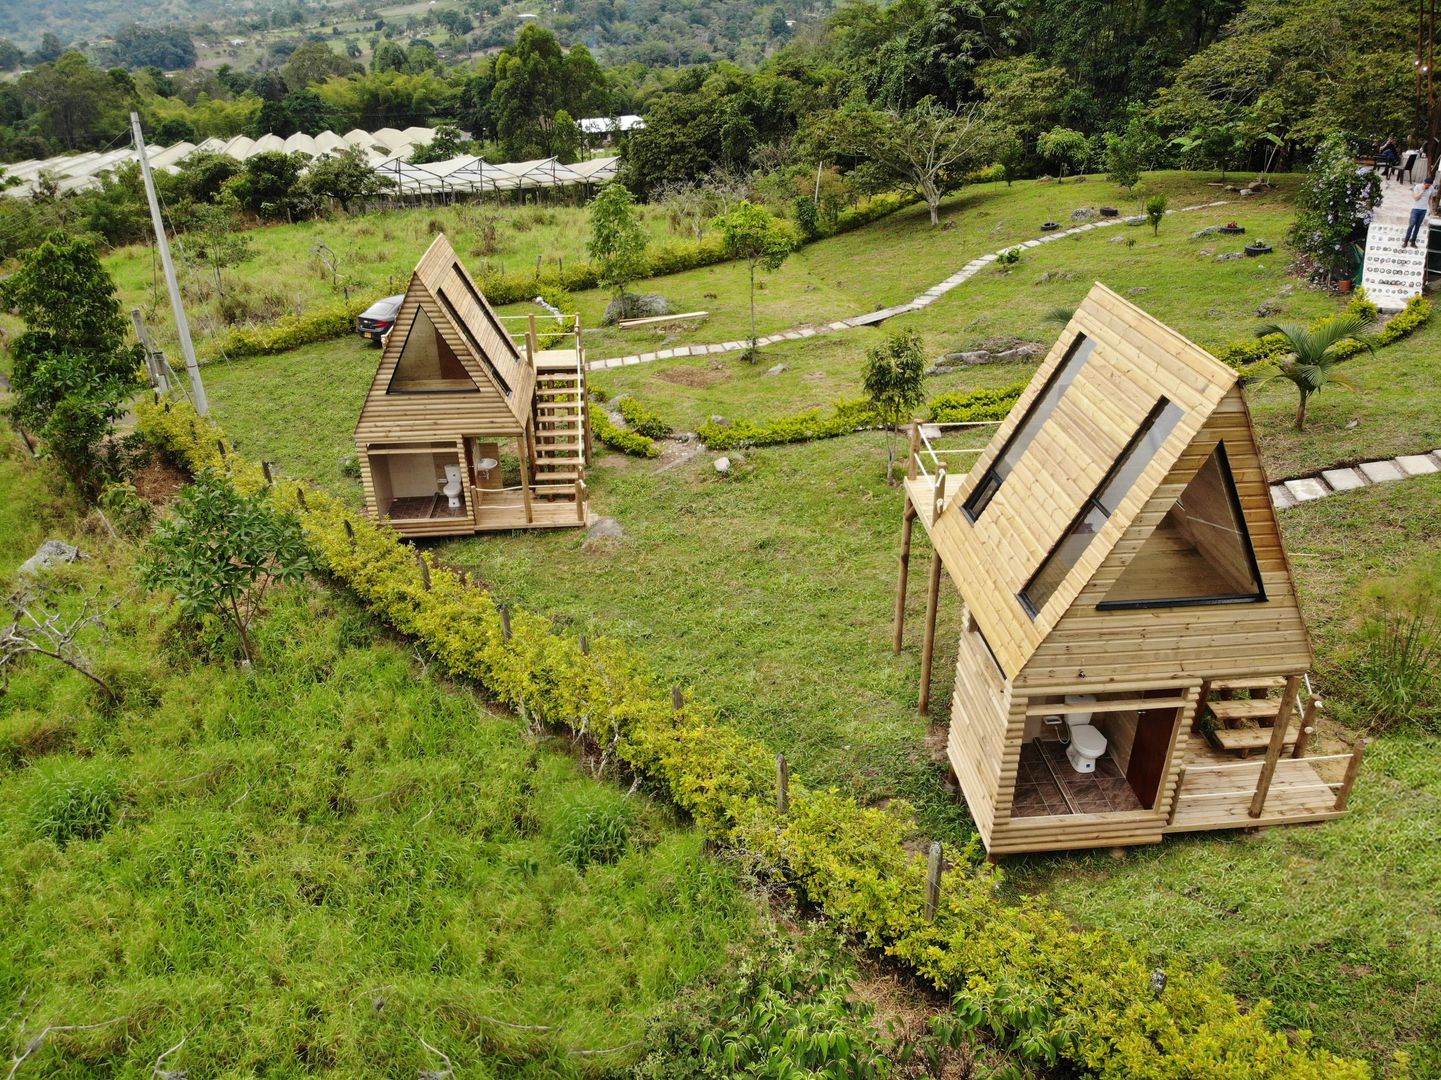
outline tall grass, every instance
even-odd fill
[[[1407,606],[1379,611],[1368,620],[1363,632],[1364,649],[1356,666],[1357,687],[1356,696],[1363,715],[1368,715],[1373,728],[1383,729],[1410,722],[1434,733],[1441,731],[1441,614],[1430,599],[1420,599]]]

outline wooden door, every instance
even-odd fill
[[[1156,800],[1175,738],[1175,731],[1180,709],[1175,707],[1139,711],[1135,736],[1126,771],[1126,777],[1142,806],[1146,809],[1154,809]]]

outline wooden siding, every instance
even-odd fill
[[[988,837],[998,798],[1002,793],[1001,779],[1008,759],[1012,786],[1020,743],[1008,744],[1008,733],[1013,725],[1010,690],[1003,676],[981,642],[973,632],[963,631],[959,645],[947,750],[948,758],[983,838]],[[1008,786],[1004,791],[1005,810],[1009,809],[1011,790]],[[967,613],[964,624],[970,625]]]
[[[1195,345],[1096,284],[971,473],[961,479],[931,532],[948,570],[975,615],[1008,675],[1016,676],[1172,468],[1176,460],[1236,380],[1236,374]],[[1043,561],[1161,397],[1184,409],[1184,416],[1073,569],[1035,619],[1024,610],[1017,595]],[[966,518],[961,505],[1009,439],[1077,333],[1086,334],[1096,345],[1069,388],[976,523]]]
[[[1313,656],[1245,402],[1239,387],[1233,387],[1055,626],[1033,654],[1015,684],[1032,694],[1051,687],[1073,692],[1082,682],[1088,688],[1180,675],[1189,680],[1299,674],[1311,669]],[[1108,610],[1096,608],[1220,441],[1224,443],[1266,597],[1263,602]]]

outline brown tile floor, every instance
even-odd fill
[[[451,508],[444,496],[399,497],[392,500],[387,515],[394,520],[404,520],[446,518],[461,518],[469,516],[469,512],[464,506]]]
[[[1012,810],[1013,817],[1120,812],[1144,809],[1109,752],[1098,758],[1096,772],[1089,774],[1077,774],[1066,757],[1066,747],[1056,740],[1036,739],[1022,747]]]

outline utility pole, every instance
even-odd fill
[[[197,413],[204,417],[208,412],[208,405],[172,258],[147,155],[138,112],[131,112],[130,116],[133,139],[139,161],[146,192],[158,250],[162,262],[176,322],[180,346],[192,388],[192,401]]]

